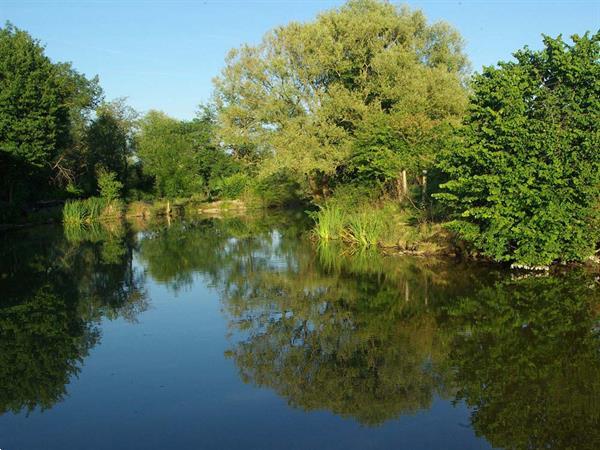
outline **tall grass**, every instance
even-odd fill
[[[345,218],[341,208],[336,205],[325,205],[314,215],[315,223],[314,232],[319,239],[326,241],[334,239],[338,239],[342,237],[345,223]]]
[[[63,208],[63,223],[71,225],[81,225],[100,220],[101,217],[107,205],[106,201],[103,199],[95,197],[91,197],[84,200],[73,200],[66,202]]]
[[[372,209],[356,211],[347,211],[339,206],[334,204],[324,205],[314,216],[315,222],[314,234],[321,241],[326,241],[340,239],[349,244],[362,248],[373,247],[383,240],[386,227],[384,219],[380,211]]]
[[[385,224],[380,214],[376,211],[367,212],[363,211],[351,215],[348,219],[348,224],[344,231],[344,240],[359,247],[364,248],[377,246],[384,236]]]
[[[88,211],[83,201],[77,200],[73,200],[66,202],[63,208],[63,223],[70,225],[81,225],[88,222]]]

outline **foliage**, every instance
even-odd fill
[[[349,217],[347,226],[344,233],[344,239],[352,244],[362,248],[377,246],[382,239],[385,228],[385,224],[380,211],[362,211]]]
[[[526,48],[515,53],[515,61],[499,63],[498,67],[488,67],[472,81],[474,96],[461,138],[454,147],[440,158],[439,164],[450,179],[443,187],[445,191],[437,196],[456,213],[451,228],[484,254],[499,261],[516,261],[530,265],[545,265],[557,260],[566,261],[583,259],[592,254],[596,243],[600,241],[600,211],[598,207],[600,187],[600,82],[600,32],[594,35],[572,36],[573,44],[569,45],[559,38],[544,37],[544,50],[534,51]]]
[[[344,173],[344,178],[347,178],[349,182],[364,185],[369,185],[382,186],[389,181],[397,178],[402,167],[398,154],[386,146],[368,146],[356,145],[352,152]]]
[[[203,108],[200,116],[192,121],[179,121],[157,111],[151,111],[142,119],[138,139],[138,153],[145,173],[154,177],[157,193],[162,196],[174,197],[189,196],[196,193],[210,191],[216,186],[220,186],[221,180],[231,177],[240,171],[240,166],[219,146],[214,144],[214,118],[210,108]],[[232,180],[241,180],[241,176]]]
[[[281,207],[295,205],[303,203],[306,198],[306,194],[301,185],[294,177],[283,171],[281,171],[270,175],[261,177],[257,180],[251,183],[252,193],[257,196],[263,207]]]
[[[74,200],[66,202],[63,208],[63,222],[66,224],[76,225],[80,225],[88,221],[88,212],[83,201],[77,200]]]
[[[227,177],[219,178],[215,179],[212,183],[212,190],[218,198],[227,199],[238,199],[244,192],[249,184],[250,180],[249,176],[243,173],[236,173]]]
[[[198,172],[202,178],[207,188],[207,194],[216,195],[213,189],[220,179],[229,177],[243,170],[243,165],[224,150],[221,145],[215,144],[216,122],[215,113],[211,107],[205,105],[200,108],[198,116],[190,123],[193,128],[194,140],[194,145],[198,152],[197,156]]]
[[[97,184],[100,190],[98,175],[103,171],[114,172],[116,179],[124,185],[127,181],[128,171],[128,161],[134,150],[134,134],[137,124],[137,112],[125,103],[123,98],[101,104],[96,111],[96,117],[91,121],[86,130],[86,157],[87,177],[83,182],[87,184],[86,189],[90,192],[94,192]]]
[[[121,197],[121,191],[124,185],[117,178],[117,174],[114,172],[108,171],[104,169],[100,169],[98,173],[98,185],[100,193],[100,197],[109,203],[118,199]]]
[[[100,220],[105,210],[109,204],[104,198],[92,197],[82,200],[71,200],[66,202],[63,208],[63,223],[70,225],[78,225],[78,226]]]
[[[315,226],[313,230],[317,237],[321,240],[326,241],[339,238],[343,232],[346,222],[346,220],[339,206],[332,204],[326,204],[320,208],[320,210],[313,215],[315,222]]]
[[[68,64],[51,62],[44,52],[44,47],[27,33],[8,23],[0,31],[0,196],[9,202],[26,200],[30,197],[39,197],[39,192],[47,192],[47,187],[53,182],[66,184],[72,177],[72,169],[68,162],[68,153],[75,151],[73,127],[95,104],[101,92],[96,79],[89,80],[77,72]]]
[[[363,248],[376,246],[383,240],[386,229],[386,225],[384,215],[384,210],[379,209],[363,208],[356,210],[348,210],[343,208],[334,202],[328,202],[312,215],[316,223],[313,231],[319,240],[324,241],[339,239],[343,240],[351,245]]]
[[[185,125],[161,112],[150,110],[142,120],[140,126],[140,133],[138,137],[138,154],[142,162],[144,171],[155,178],[155,187],[159,195],[173,197],[187,195],[197,192],[202,188],[203,181],[198,172],[197,153],[192,143],[190,133],[184,132]]]
[[[456,31],[444,23],[428,24],[422,12],[400,9],[386,2],[373,0],[350,0],[342,7],[319,15],[314,22],[292,23],[269,32],[258,46],[244,46],[229,53],[222,75],[215,80],[217,105],[220,124],[220,138],[235,155],[253,164],[260,164],[263,173],[274,173],[284,170],[290,171],[310,189],[313,196],[327,195],[330,180],[345,172],[347,178],[359,173],[363,180],[376,183],[394,176],[393,171],[400,167],[411,169],[430,164],[434,155],[445,142],[446,134],[439,131],[460,121],[466,105],[466,92],[464,85],[467,61],[462,51],[462,39]]]

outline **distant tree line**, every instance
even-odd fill
[[[121,100],[105,102],[97,77],[89,80],[67,64],[50,62],[40,43],[8,23],[0,34],[0,198],[5,210],[48,196],[89,196],[98,193],[98,174],[110,172],[123,186],[121,194],[130,199],[200,195],[212,199],[256,195],[272,206],[299,200],[321,205],[337,193],[352,190],[370,198],[389,198],[435,211],[429,215],[445,222],[466,244],[491,259],[536,265],[583,259],[595,253],[600,237],[600,132],[600,33],[573,36],[571,43],[545,36],[543,50],[520,49],[513,58],[472,77],[460,34],[445,22],[429,23],[423,13],[377,0],[349,0],[344,6],[321,14],[312,22],[286,24],[267,33],[259,44],[230,51],[221,74],[215,80],[214,103],[201,108],[195,120],[181,121],[154,110],[141,117]]]
[[[43,45],[26,32],[8,23],[0,31],[0,222],[13,220],[20,210],[42,200],[87,197],[99,194],[103,180],[113,180],[120,188],[117,196],[129,198],[150,198],[154,196],[189,196],[195,193],[205,193],[217,183],[217,178],[227,176],[239,170],[239,166],[224,149],[215,144],[215,113],[209,107],[201,108],[198,118],[191,121],[179,121],[157,111],[151,111],[142,117],[122,99],[107,101],[97,77],[89,78],[75,70],[70,64],[53,62],[45,55]]]

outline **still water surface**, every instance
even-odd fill
[[[46,227],[0,235],[0,448],[4,450],[37,449],[317,449],[470,449],[507,448],[600,449],[600,287],[594,274],[577,271],[558,277],[518,277],[494,267],[425,259],[346,253],[334,247],[315,247],[306,236],[307,225],[302,215],[271,215],[256,219],[241,218],[201,220],[140,227],[93,228],[85,231]]]

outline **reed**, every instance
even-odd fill
[[[84,202],[79,200],[74,200],[66,202],[63,208],[63,223],[70,225],[82,225],[88,222],[89,214],[86,206]]]
[[[95,197],[91,197],[84,200],[72,200],[66,202],[63,208],[63,223],[71,225],[81,225],[100,220],[103,213],[107,206],[106,200]]]
[[[343,236],[345,241],[353,245],[364,248],[377,246],[384,236],[385,225],[381,215],[374,211],[367,212],[363,211],[352,215],[348,218],[348,224],[344,230]]]
[[[345,222],[345,218],[341,208],[335,205],[325,205],[314,215],[315,223],[314,234],[321,240],[325,241],[335,239],[339,239],[343,234]]]

